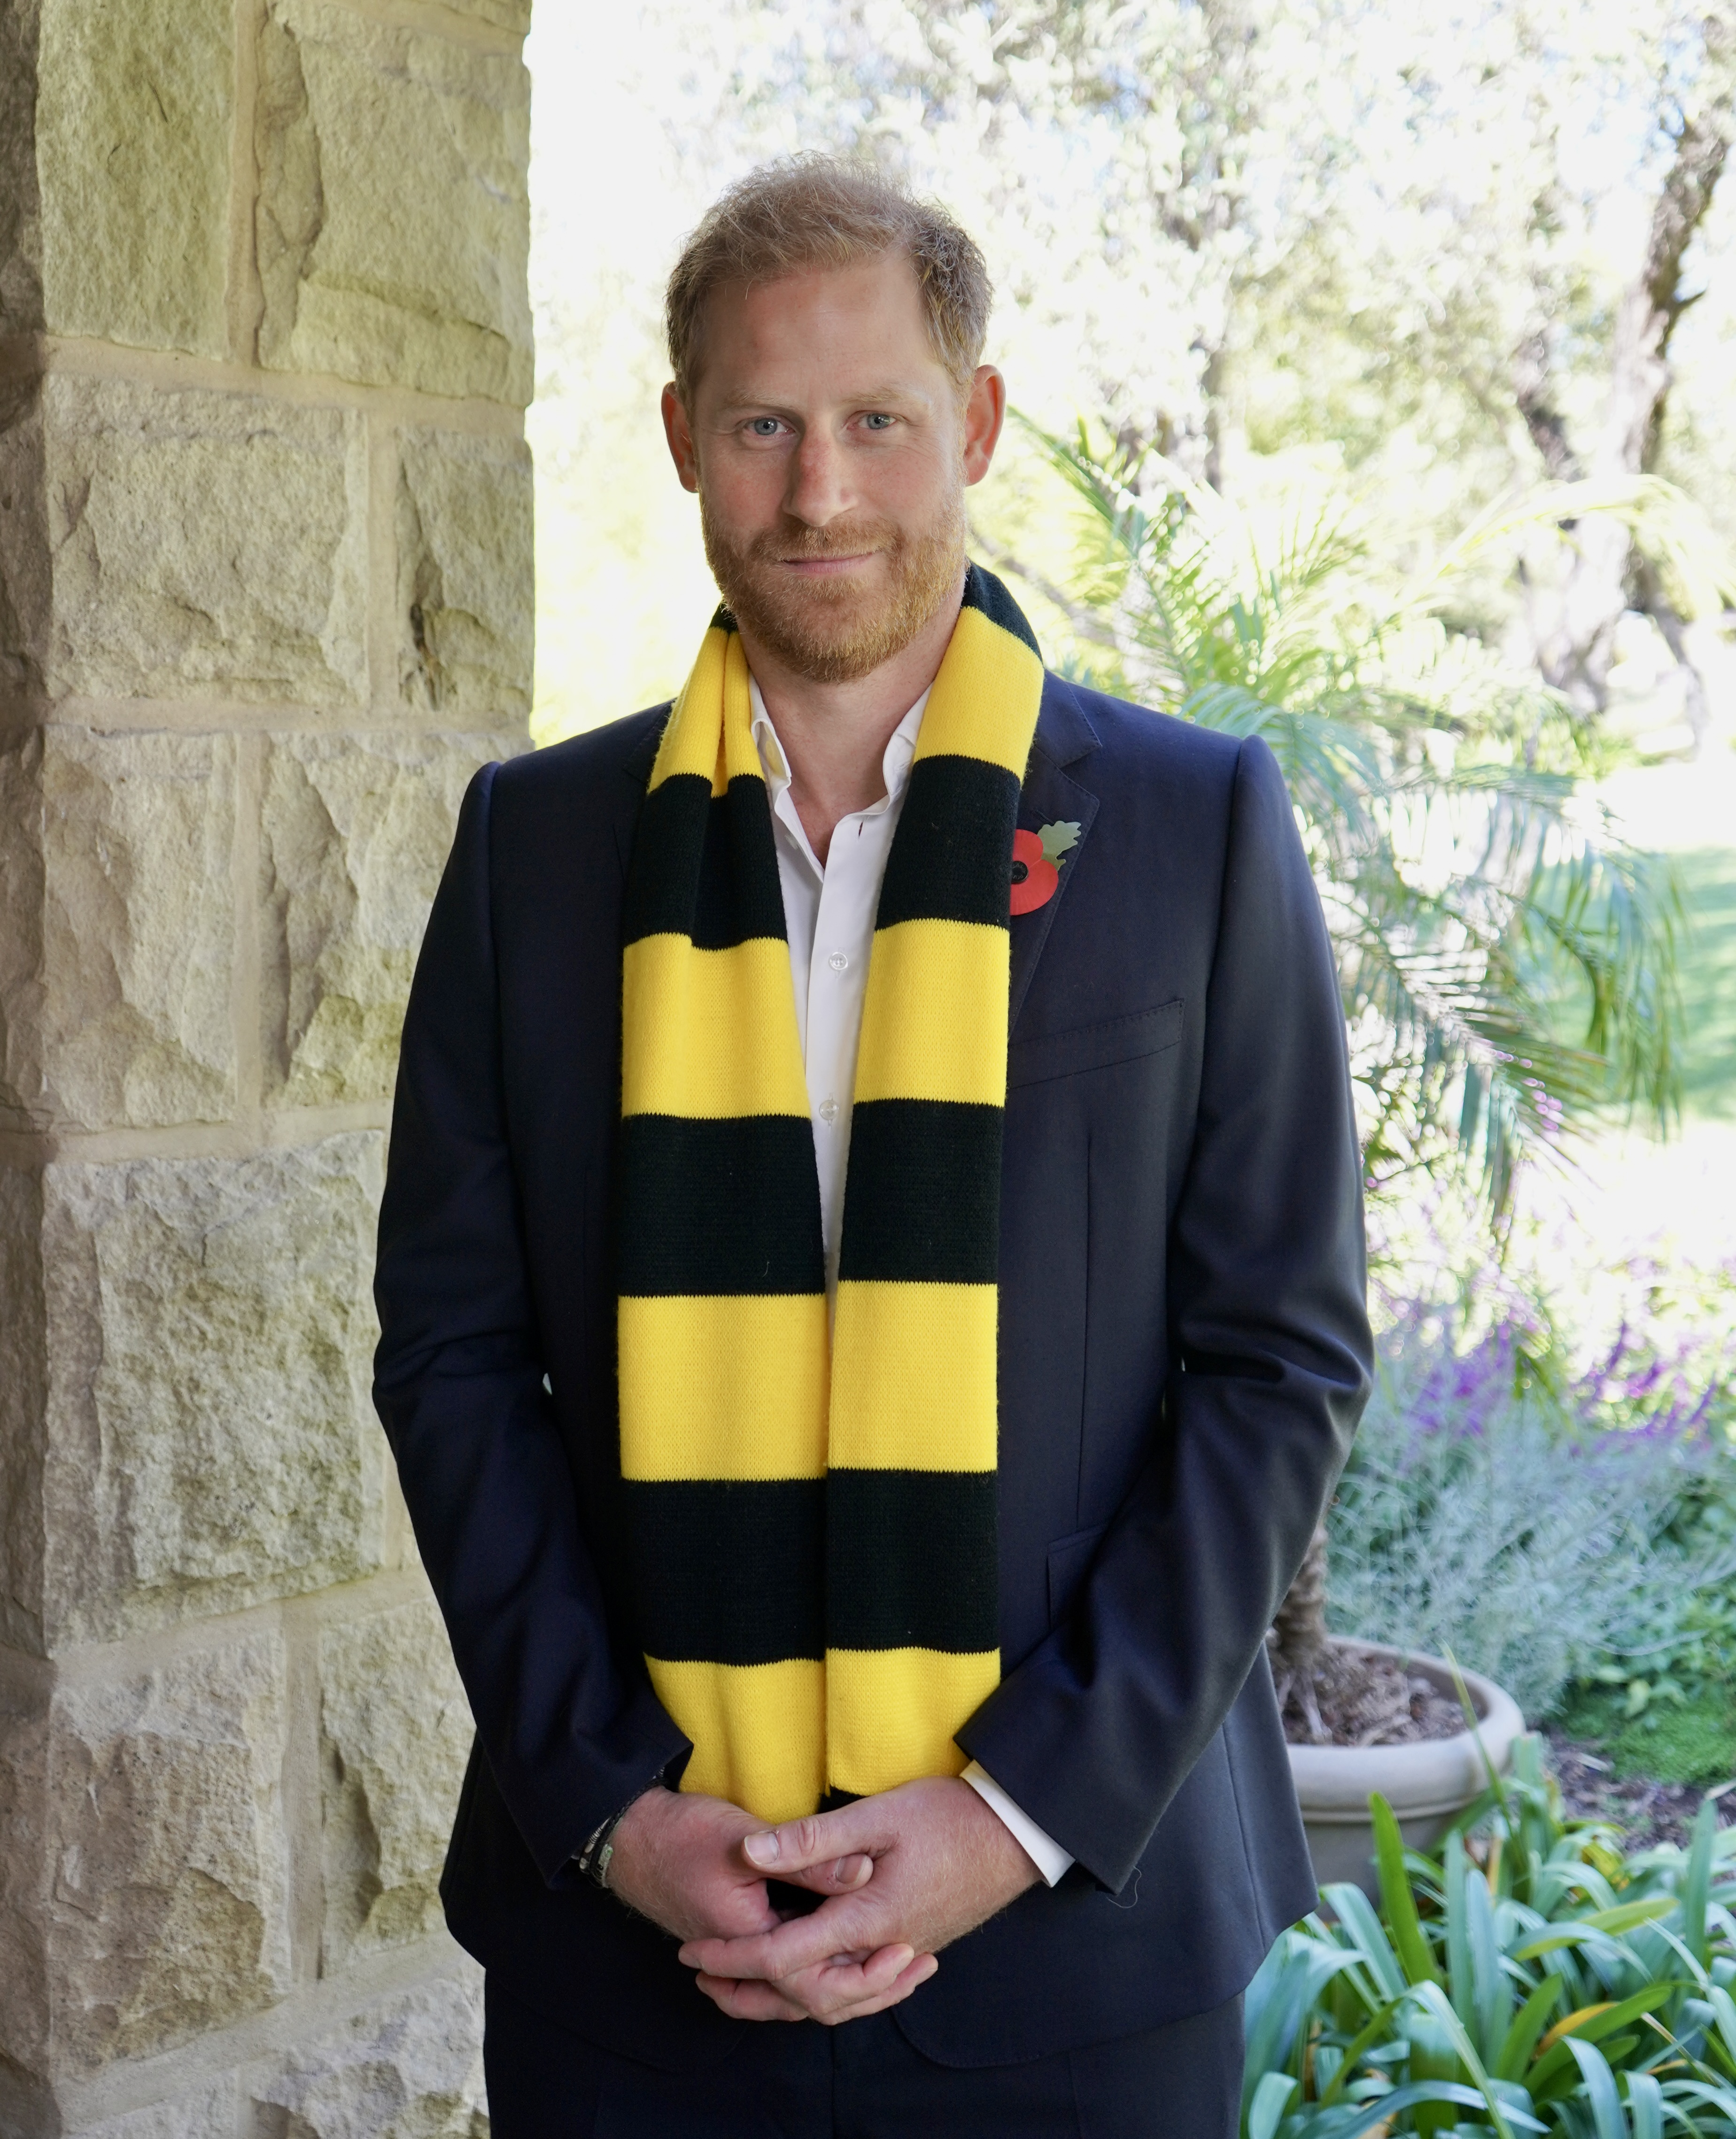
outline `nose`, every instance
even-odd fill
[[[847,511],[852,502],[844,453],[839,440],[824,428],[816,427],[804,433],[790,461],[785,507],[791,517],[809,526],[823,527]]]

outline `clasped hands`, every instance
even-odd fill
[[[753,2021],[816,2019],[832,2025],[896,2005],[936,1971],[938,1951],[1006,1906],[1040,1875],[1000,1817],[961,1779],[936,1776],[770,1829],[726,1799],[655,1789],[633,1803],[615,1828],[609,1884],[622,1900],[682,1941],[680,1959],[697,1971],[697,1986],[729,2016]],[[804,1887],[824,1897],[810,1914],[781,1916],[766,1892],[768,1878]]]

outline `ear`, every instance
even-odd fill
[[[697,452],[687,414],[672,382],[663,389],[661,407],[667,441],[680,481],[686,490],[697,493],[700,486]]]
[[[965,402],[963,465],[966,484],[979,483],[988,472],[1003,427],[1006,399],[1004,376],[992,365],[978,366]]]

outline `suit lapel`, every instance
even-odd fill
[[[665,725],[673,702],[653,710],[660,716],[649,727],[647,732],[619,767],[631,799],[618,795],[613,825],[623,882],[628,870],[633,837]]]
[[[1011,920],[1011,967],[1009,1030],[1015,1029],[1057,910],[1068,892],[1098,808],[1098,798],[1063,768],[1075,766],[1098,747],[1098,738],[1068,683],[1053,673],[1045,676],[1043,701],[1019,804],[1018,827],[1035,832],[1049,823],[1064,822],[1078,825],[1078,839],[1061,865],[1056,891],[1044,905]]]
[[[1079,837],[1061,867],[1056,893],[1043,907],[1012,919],[1009,1030],[1015,1026],[1054,916],[1069,887],[1098,807],[1098,798],[1064,769],[1078,764],[1099,747],[1098,737],[1065,680],[1048,673],[1017,815],[1019,828],[1035,831],[1054,821],[1078,824]],[[623,877],[628,864],[633,834],[664,723],[659,719],[621,766],[625,787],[614,827]]]

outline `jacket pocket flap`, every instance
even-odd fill
[[[1008,1053],[1009,1089],[1084,1072],[1155,1054],[1178,1044],[1182,1034],[1183,1001],[1179,998],[1152,1009],[1103,1023],[1011,1042]]]

